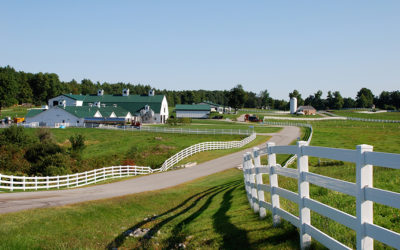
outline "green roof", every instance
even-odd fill
[[[28,112],[25,116],[25,118],[30,118],[35,116],[43,112],[44,111],[46,110],[42,109],[31,109],[29,110],[28,111]]]
[[[202,101],[201,104],[205,103],[203,104],[209,104],[210,106],[214,106],[218,107],[222,106],[222,105],[214,103],[210,101]]]
[[[192,105],[178,104],[175,108],[176,111],[210,111],[210,105],[206,104],[194,104]]]
[[[65,108],[63,107],[59,107],[59,108],[64,110],[73,115],[79,118],[94,117],[94,116],[99,109],[100,108],[95,107],[81,106],[66,106]]]
[[[80,118],[85,118],[94,117],[94,116],[98,110],[102,116],[103,117],[110,117],[110,115],[114,112],[117,117],[125,117],[128,113],[129,111],[124,109],[120,107],[103,107],[97,108],[99,107],[79,106],[67,106],[64,108],[60,108]]]
[[[79,95],[65,94],[63,95],[72,99],[83,101],[83,106],[89,106],[89,103],[99,102],[108,106],[112,106],[115,104],[120,107],[128,111],[133,115],[137,113],[147,105],[149,105],[152,110],[156,113],[160,113],[161,106],[162,100],[163,102],[164,95],[145,96],[139,95],[131,95],[127,96],[117,95],[104,95],[100,96],[96,95]]]

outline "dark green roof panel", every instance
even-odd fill
[[[43,112],[44,111],[46,110],[40,109],[30,109],[25,116],[26,118],[30,118],[35,116]]]

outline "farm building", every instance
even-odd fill
[[[314,107],[310,106],[301,106],[297,109],[296,113],[298,114],[300,113],[301,115],[301,111],[304,115],[315,115],[316,113],[316,109]]]
[[[66,106],[64,107],[60,106],[56,106],[49,109],[33,109],[29,110],[25,118],[26,123],[35,124],[38,126],[42,126],[57,127],[61,125],[70,126],[76,126],[80,127],[84,126],[87,121],[93,118],[97,119],[101,118],[114,119],[119,119],[123,122],[129,122],[132,118],[130,112],[122,108],[114,107],[107,107],[103,108],[84,106]]]
[[[217,112],[221,114],[226,113],[232,112],[230,111],[233,110],[229,107],[225,107],[222,105],[214,103],[210,101],[204,101],[197,104],[201,104],[210,105],[211,111],[212,112]]]
[[[208,118],[210,114],[211,107],[207,104],[197,104],[189,105],[177,104],[175,108],[177,118],[183,118],[187,117],[190,118]]]
[[[96,95],[82,95],[64,94],[53,98],[48,101],[48,106],[51,108],[57,106],[76,106],[105,108],[112,107],[120,107],[130,112],[132,119],[140,121],[144,123],[165,123],[169,116],[168,105],[165,95],[155,95],[154,90],[150,90],[148,95],[129,95],[129,89],[124,89],[122,95],[104,95],[104,90],[99,90]]]

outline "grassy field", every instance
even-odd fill
[[[173,188],[111,199],[53,208],[38,209],[8,214],[0,215],[0,249],[93,249],[117,247],[123,249],[183,249],[178,245],[183,243],[187,249],[295,249],[299,246],[297,229],[287,223],[283,223],[281,227],[273,228],[269,214],[265,220],[259,220],[258,216],[251,211],[248,204],[243,185],[243,175],[241,171],[234,169],[216,174]],[[144,237],[137,238],[126,235],[127,230],[134,230],[138,228],[150,230]]]
[[[313,122],[314,133],[311,145],[316,146],[320,146],[353,149],[359,144],[369,144],[374,146],[374,151],[379,151],[395,153],[400,153],[400,125],[386,124],[368,123],[348,121],[321,121],[319,122]],[[352,163],[335,161],[327,159],[320,159],[313,157],[309,157],[309,170],[311,172],[334,178],[352,182],[355,182],[355,165]],[[310,185],[310,196],[314,199],[341,210],[352,215],[356,214],[355,205],[356,205],[354,197],[346,195],[313,185]],[[312,212],[312,224],[324,232],[334,237],[349,246],[355,249],[355,232],[331,220],[316,213]],[[374,223],[400,233],[400,210],[374,203]],[[378,167],[374,167],[374,187],[376,187],[396,192],[400,192],[400,170],[396,170]],[[297,193],[297,181],[292,179],[280,176],[279,179],[279,186]],[[285,199],[281,199],[281,206],[292,213],[298,215],[298,205]],[[374,246],[378,249],[383,249],[388,247],[376,241]],[[263,158],[263,163],[266,164],[266,158]],[[295,163],[291,167],[296,168]],[[266,175],[264,180],[268,182]]]
[[[363,118],[368,119],[372,119],[391,120],[400,120],[400,112],[391,112],[371,113],[360,113],[357,111],[344,111],[340,110],[342,111],[332,111],[332,113],[333,113],[340,116],[351,117]]]
[[[0,119],[2,119],[6,117],[12,117],[10,118],[19,117],[25,117],[28,111],[28,108],[24,107],[16,106],[18,107],[10,107],[2,109],[1,112]]]
[[[191,124],[174,126],[168,125],[154,125],[156,126],[176,128],[180,128],[201,129],[218,129],[249,130],[253,130],[252,126],[253,127],[255,132],[260,133],[274,133],[278,132],[282,129],[278,127],[271,127],[263,125],[260,125],[256,123],[246,123],[248,124],[230,122],[218,120],[197,120],[193,119]]]
[[[208,141],[224,141],[241,140],[246,136],[232,135],[204,135],[200,136],[188,134],[175,134],[129,131],[107,130],[99,129],[77,128],[69,128],[65,129],[51,129],[57,143],[67,148],[71,146],[68,138],[73,135],[80,134],[85,136],[86,140],[85,144],[87,145],[83,152],[82,158],[86,161],[89,169],[122,164],[128,157],[136,164],[146,166],[159,166],[169,157],[183,149],[197,143]],[[144,152],[140,160],[130,157],[129,153],[132,147],[137,147],[138,152]],[[28,132],[32,134],[36,133],[37,129],[27,129]]]

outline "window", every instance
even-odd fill
[[[79,120],[77,120],[77,123],[79,123]]]

